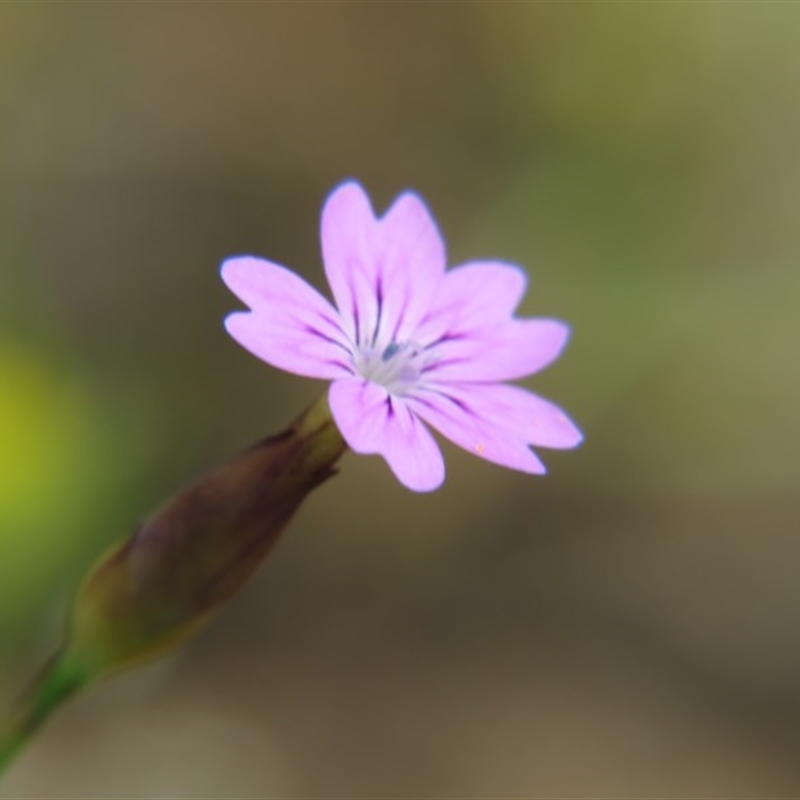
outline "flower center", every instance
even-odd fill
[[[392,342],[382,350],[361,346],[356,356],[356,370],[365,379],[382,386],[391,393],[398,395],[412,387],[419,381],[423,366],[421,356],[423,348],[412,342],[397,343]]]

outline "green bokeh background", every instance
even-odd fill
[[[800,458],[798,339],[800,335],[800,3],[4,3],[0,9],[0,700],[8,702],[56,644],[70,594],[98,554],[184,481],[290,421],[324,386],[267,368],[227,338],[220,321],[237,303],[218,280],[217,265],[226,256],[250,251],[283,262],[323,288],[317,229],[320,205],[331,186],[351,175],[363,181],[380,209],[407,186],[424,194],[444,230],[452,262],[496,256],[526,266],[532,282],[521,312],[566,318],[574,335],[564,359],[525,384],[562,404],[586,431],[586,444],[575,452],[544,452],[551,474],[542,479],[505,472],[446,445],[448,483],[432,496],[407,493],[378,458],[346,457],[341,475],[312,497],[267,565],[209,629],[173,658],[108,683],[59,712],[0,787],[1,797],[408,797],[796,797],[800,792]]]

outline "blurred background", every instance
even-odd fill
[[[290,422],[325,386],[268,368],[227,338],[220,320],[238,304],[218,279],[218,263],[229,254],[258,253],[290,266],[322,289],[318,213],[329,188],[348,176],[362,180],[380,210],[408,186],[424,194],[444,231],[452,265],[476,257],[499,257],[527,267],[532,283],[521,313],[562,317],[574,326],[566,357],[525,384],[563,405],[586,432],[586,445],[573,452],[543,452],[551,473],[543,479],[507,472],[447,446],[448,480],[442,491],[423,497],[404,490],[378,458],[346,457],[341,474],[310,498],[268,563],[210,627],[174,657],[113,679],[60,710],[0,785],[1,797],[800,797],[800,440],[797,300],[800,295],[800,5],[741,3],[330,3],[6,3],[0,9],[0,704],[7,705],[56,646],[70,596],[95,558],[182,483]]]

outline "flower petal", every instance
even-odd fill
[[[339,186],[328,198],[322,211],[321,232],[323,258],[327,277],[348,333],[358,344],[383,348],[392,342],[407,339],[426,312],[445,270],[445,252],[442,238],[425,204],[415,193],[405,193],[397,199],[382,219],[376,219],[368,197],[360,185],[352,181]]]
[[[559,449],[569,449],[581,444],[583,437],[579,429],[557,405],[521,387],[503,384],[462,383],[449,385],[443,391],[460,405],[488,423],[504,430],[530,445]]]
[[[535,318],[531,319],[513,319],[502,324],[463,334],[449,335],[428,347],[430,361],[424,372],[426,380],[434,382],[464,381],[487,382],[513,380],[531,375],[547,366],[559,356],[569,337],[569,328],[565,323],[555,320]]]
[[[414,339],[421,343],[434,341],[449,333],[454,334],[481,329],[510,319],[522,298],[527,284],[527,274],[519,267],[501,262],[491,261],[477,261],[468,263],[447,271],[437,290],[429,310],[414,334]]]
[[[428,310],[445,274],[446,260],[445,246],[436,224],[424,201],[414,192],[406,192],[398,197],[380,222],[380,244],[381,252],[380,271],[383,287],[385,307],[378,339],[386,344],[407,340],[411,337]]]
[[[351,372],[352,357],[338,315],[325,298],[292,271],[264,259],[251,256],[237,256],[222,263],[222,278],[230,290],[254,311],[230,314],[225,320],[225,326],[232,337],[250,352],[277,368],[314,378],[338,378]]]
[[[261,258],[250,256],[240,256],[224,260],[221,269],[221,276],[230,290],[255,312],[273,316],[281,316],[290,327],[309,328],[347,347],[348,339],[343,330],[338,313],[325,298],[297,274],[282,266]]]
[[[226,260],[221,267],[222,277],[228,287],[244,302],[254,310],[250,313],[236,312],[225,319],[226,328],[234,339],[261,359],[278,368],[305,376],[330,379],[351,373],[352,356],[336,312],[326,300],[299,276],[284,267],[256,257],[242,256]]]
[[[284,318],[251,312],[235,312],[225,317],[225,326],[229,334],[241,345],[262,360],[279,369],[306,377],[331,380],[352,374],[349,354],[337,343],[308,330],[288,326]]]
[[[349,181],[334,189],[323,206],[321,221],[321,243],[325,272],[347,333],[355,342],[360,342],[366,334],[367,327],[376,315],[374,244],[377,223],[368,197],[362,187],[356,181]]]
[[[405,399],[410,409],[452,442],[469,452],[491,462],[516,470],[533,474],[543,474],[547,471],[542,463],[520,436],[482,416],[476,409],[443,391],[419,390]]]
[[[409,410],[403,401],[392,397],[382,387],[359,378],[345,378],[332,383],[328,394],[332,414],[346,442],[356,453],[367,454],[378,453],[383,456],[400,482],[413,491],[423,492],[437,489],[444,481],[444,464],[440,449],[427,429]]]

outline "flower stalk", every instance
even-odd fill
[[[11,717],[0,729],[0,776],[52,711],[65,700],[74,694],[85,684],[87,677],[59,653],[45,667],[25,696],[18,702],[17,707]]]
[[[228,463],[195,481],[160,507],[131,537],[111,549],[89,574],[77,594],[70,615],[65,643],[5,729],[0,728],[0,775],[46,717],[63,700],[101,677],[169,652],[197,632],[257,568],[308,493],[336,473],[335,464],[347,448],[329,412],[326,396],[322,398],[282,433],[259,442]]]

